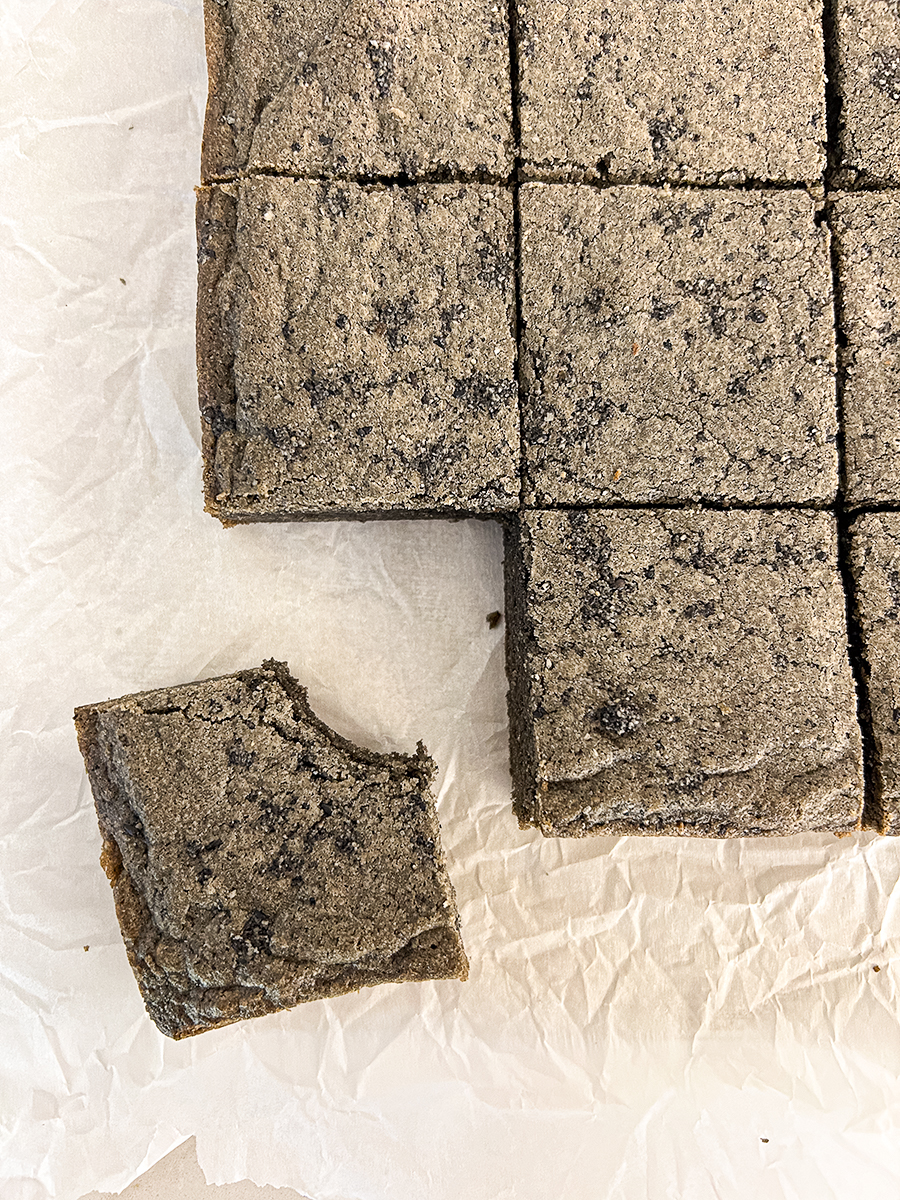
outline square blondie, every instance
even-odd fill
[[[679,0],[662,0],[650,6],[637,0],[519,0],[517,24],[522,151],[527,172],[542,178],[605,179],[612,181],[739,183],[747,180],[800,183],[818,181],[824,167],[826,131],[824,53],[820,9],[804,0],[755,0],[725,5],[706,0],[688,5]]]
[[[839,101],[833,157],[838,176],[845,186],[900,186],[900,11],[895,0],[837,0],[830,32],[836,91]]]
[[[522,823],[537,825],[546,835],[665,834],[720,837],[786,834],[807,830],[845,832],[859,827],[863,803],[863,771],[854,682],[848,658],[844,595],[838,570],[835,520],[829,513],[652,509],[524,512],[510,532],[507,550],[508,675],[514,805]]]
[[[525,500],[532,505],[694,502],[759,504],[831,502],[838,487],[838,424],[835,391],[835,346],[828,230],[817,222],[817,203],[805,192],[528,184],[521,189]]]
[[[900,662],[900,512],[885,512],[861,515],[851,526],[852,568],[856,586],[855,607],[862,647],[869,720],[872,725],[870,799],[873,809],[873,823],[882,833],[900,834],[900,682],[896,665]]]
[[[900,190],[872,193],[838,193],[831,204],[837,254],[842,336],[841,358],[844,371],[842,398],[845,456],[845,500],[852,507],[900,502],[900,313],[897,306],[900,293]]]
[[[504,177],[512,168],[513,153],[507,6],[479,0],[406,0],[401,4],[373,4],[358,0],[290,0],[262,5],[254,0],[205,0],[205,20],[210,86],[203,145],[202,174],[205,182],[265,171],[296,175],[433,177],[454,172]]]
[[[475,515],[507,511],[517,506],[520,486],[511,196],[503,188],[460,184],[386,188],[261,176],[233,185],[203,189],[198,201],[198,350],[207,509],[225,522],[352,516]]]
[[[111,882],[126,949],[148,1012],[163,1033],[177,1039],[237,1021],[384,982],[467,977],[467,962],[459,934],[454,892],[441,851],[439,826],[430,785],[435,768],[421,744],[416,755],[378,754],[352,745],[318,720],[285,664],[270,660],[258,668],[211,680],[156,690],[78,708],[74,718],[93,793],[103,840],[102,861]]]

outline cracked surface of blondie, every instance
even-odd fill
[[[749,503],[823,503],[835,499],[838,477],[832,289],[827,229],[816,223],[816,204],[805,191],[753,192],[530,184],[521,188],[525,500],[538,505],[686,501]]]
[[[284,664],[270,661],[259,668],[208,681],[152,691],[77,709],[76,724],[104,839],[103,862],[114,889],[117,912],[130,961],[150,1015],[163,1033],[176,1038],[380,982],[466,977],[467,964],[460,937],[453,889],[446,871],[430,783],[435,767],[420,744],[417,756],[381,755],[354,746],[319,722]]]
[[[833,32],[836,85],[840,98],[836,151],[837,165],[844,183],[851,185],[900,185],[900,4],[895,0],[838,0]]]
[[[900,513],[890,512],[861,516],[851,525],[852,567],[856,585],[856,609],[862,637],[864,664],[872,731],[873,755],[871,788],[877,826],[883,833],[900,834],[900,673],[896,670],[900,657]]]
[[[520,0],[518,23],[522,144],[526,169],[543,177],[608,179],[612,181],[739,182],[744,179],[797,182],[817,180],[824,168],[826,131],[821,5],[805,0],[752,0],[739,4],[664,0],[649,6],[636,0]]]
[[[833,218],[840,273],[842,326],[844,334],[842,356],[845,374],[842,400],[846,465],[846,500],[851,506],[900,502],[900,298],[900,191],[872,193],[838,194],[833,205]]]
[[[495,513],[515,508],[519,494],[519,422],[515,362],[512,202],[504,188],[462,184],[388,188],[261,177],[201,193],[198,213],[200,386],[208,509],[225,521],[352,515]]]
[[[793,833],[803,830],[847,831],[859,827],[863,798],[861,749],[854,684],[848,660],[843,592],[838,571],[835,520],[826,513],[661,510],[525,512],[509,536],[507,585],[509,698],[515,807],[522,822],[538,825],[545,834],[684,834],[719,837]]]
[[[204,181],[263,170],[302,175],[419,175],[452,171],[506,175],[512,167],[512,147],[507,5],[478,0],[407,0],[400,5],[361,0],[289,0],[263,5],[254,0],[205,0],[210,96],[205,128],[202,170]]]

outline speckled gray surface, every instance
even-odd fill
[[[842,323],[845,337],[843,405],[846,464],[846,497],[851,506],[900,502],[900,261],[900,192],[838,194],[833,203],[833,220],[840,272]]]
[[[258,177],[229,188],[203,190],[199,199],[201,408],[204,414],[207,508],[225,521],[350,514],[497,513],[516,507],[519,493],[519,424],[515,358],[512,203],[502,188],[464,184],[385,188]]]
[[[845,619],[858,600],[846,535],[852,512],[900,503],[897,337],[898,194],[882,187],[898,176],[897,10],[885,1],[753,0],[738,8],[664,0],[652,11],[629,0],[517,0],[512,5],[323,4],[292,0],[262,10],[244,0],[208,1],[207,32],[211,86],[204,146],[204,177],[240,174],[241,181],[200,191],[198,340],[207,509],[225,522],[413,516],[494,515],[516,528],[522,509],[567,506],[595,522],[610,508],[610,554],[630,554],[634,530],[670,520],[732,522],[758,548],[780,520],[786,559],[751,599],[771,642],[807,601],[798,573],[815,530],[838,527],[841,537],[809,565],[828,609],[808,635],[849,647],[861,708],[845,671],[837,721],[869,729],[859,626]],[[791,775],[792,733],[778,743],[776,694],[760,699],[769,755],[752,780],[768,779],[771,813],[745,778],[730,789],[714,771],[695,816],[635,817],[632,825],[706,833],[852,827],[859,798],[821,722]],[[511,559],[510,666],[515,694],[529,618]],[[789,693],[819,715],[821,677],[796,665]],[[532,709],[516,701],[512,740],[521,791]],[[738,614],[737,587],[755,553],[730,574],[722,544],[719,604]],[[706,639],[705,612],[684,602],[679,637]],[[611,827],[596,814],[541,824],[582,833]],[[620,646],[625,661],[639,654],[648,632],[638,627]],[[557,552],[577,573],[577,537],[566,548],[562,515]],[[580,743],[560,725],[556,754]],[[663,796],[652,747],[643,764]],[[762,658],[772,646],[749,639]]]
[[[743,503],[828,502],[835,498],[838,480],[832,287],[827,228],[816,222],[817,204],[805,191],[754,192],[531,184],[520,191],[526,501],[537,505],[688,500]]]
[[[633,0],[520,0],[518,11],[522,153],[528,170],[544,175],[606,178],[617,181],[739,182],[743,179],[796,182],[817,180],[824,167],[826,132],[821,6],[808,0],[761,0],[725,5],[708,0],[688,5],[679,0],[663,0],[651,6]]]
[[[348,0],[288,0],[265,5],[253,0],[205,0],[210,86],[202,168],[204,181],[263,169],[299,174],[419,174],[447,170],[506,175],[512,166],[511,105],[508,41],[507,5],[474,0],[406,0],[401,4]]]
[[[649,510],[524,512],[507,542],[508,661],[514,795],[520,821],[538,824],[546,834],[688,834],[719,837],[855,829],[860,821],[863,799],[861,743],[847,647],[843,591],[838,570],[835,520],[829,513]]]
[[[76,724],[104,839],[103,862],[114,889],[117,912],[130,961],[149,1012],[162,1032],[177,1039],[236,1021],[382,982],[466,977],[467,964],[459,934],[454,892],[445,868],[430,782],[435,768],[421,745],[416,756],[381,755],[353,746],[319,722],[284,664],[269,661],[259,668],[208,681],[148,692],[77,709]]]
[[[833,41],[835,83],[840,100],[835,156],[844,184],[900,184],[900,8],[896,0],[836,0]]]
[[[861,631],[873,737],[872,797],[876,823],[883,833],[900,834],[900,650],[900,512],[863,515],[851,525],[852,566],[856,584],[856,608]]]

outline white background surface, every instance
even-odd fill
[[[121,1193],[101,1193],[94,1191],[81,1200],[109,1200],[116,1195],[122,1195],[125,1200],[297,1200],[300,1195],[294,1189],[272,1187],[268,1185],[259,1186],[248,1181],[220,1185],[208,1184],[197,1162],[195,1140],[189,1139],[172,1151]]]
[[[895,1199],[900,1193],[900,1024],[898,1020],[900,842],[868,836],[735,842],[611,839],[563,843],[518,830],[509,808],[502,629],[488,630],[486,613],[502,607],[501,536],[493,523],[325,524],[224,529],[202,511],[192,332],[195,264],[192,216],[205,88],[200,0],[8,0],[0,16],[3,56],[0,122],[2,430],[2,777],[0,827],[0,1198],[33,1200],[120,1189],[192,1134],[207,1179],[290,1186],[314,1200],[607,1200]],[[73,705],[258,664],[267,655],[287,659],[325,721],[372,748],[410,750],[421,736],[441,767],[439,806],[472,969],[469,982],[387,986],[172,1043],[145,1017],[118,933],[109,889],[98,865],[99,837],[70,717]]]

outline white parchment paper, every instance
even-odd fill
[[[0,16],[3,56],[0,101],[2,449],[2,786],[0,797],[0,1197],[35,1200],[120,1188],[192,1133],[208,1180],[286,1184],[318,1200],[437,1200],[886,1198],[900,1196],[900,1033],[898,987],[900,842],[871,836],[723,842],[658,839],[551,841],[518,829],[510,811],[502,627],[490,631],[485,615],[502,607],[501,535],[493,523],[328,524],[224,529],[202,511],[193,348],[195,261],[192,214],[206,85],[200,0],[7,0]],[[110,891],[98,864],[99,836],[70,717],[73,705],[256,665],[268,655],[287,659],[322,717],[345,735],[378,749],[411,749],[421,736],[441,767],[439,806],[472,969],[469,982],[383,986],[173,1044],[146,1018],[119,938]]]

